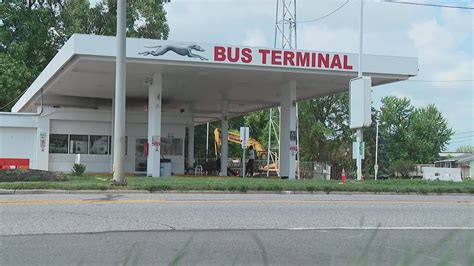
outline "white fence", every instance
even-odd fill
[[[461,169],[459,168],[450,168],[428,167],[424,167],[422,168],[423,172],[423,179],[430,180],[436,180],[449,181],[460,182],[462,181],[461,176]]]

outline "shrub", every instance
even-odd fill
[[[73,166],[72,173],[73,175],[78,176],[82,176],[84,173],[86,169],[86,166],[82,164],[78,164],[76,162]]]
[[[31,170],[17,169],[10,169],[6,170],[0,170],[0,182],[12,182],[35,181],[66,181],[67,179],[65,175],[61,173],[29,169]]]
[[[393,176],[397,176],[397,173],[401,175],[401,177],[407,178],[408,177],[409,177],[410,172],[414,170],[415,168],[415,163],[411,161],[407,160],[398,160],[393,162],[390,168],[392,173],[395,175]]]

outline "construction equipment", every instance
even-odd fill
[[[252,145],[257,153],[258,158],[266,158],[267,152],[263,145],[259,142],[253,138],[249,138],[247,142],[247,146],[248,146]],[[222,143],[221,136],[221,130],[217,127],[214,131],[214,140],[216,157],[220,154],[220,148]],[[240,135],[239,133],[229,132],[228,135],[228,141],[239,144],[241,144]]]
[[[276,154],[273,154],[273,156],[270,156],[272,160],[268,165],[258,167],[258,172],[263,173],[269,172],[274,173],[271,175],[278,175],[279,170],[278,165],[278,161],[274,160],[274,158],[278,158]],[[257,153],[258,158],[263,159],[267,157],[267,151],[263,145],[259,142],[252,138],[248,138],[247,146],[252,145]],[[215,153],[217,158],[220,154],[220,150],[222,143],[221,134],[221,130],[217,127],[214,131],[214,137]],[[228,140],[233,143],[241,144],[240,133],[230,132],[228,134]]]

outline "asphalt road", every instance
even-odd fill
[[[210,265],[216,264],[257,265],[398,265],[474,265],[474,196],[359,195],[229,194],[90,194],[84,195],[0,195],[0,265],[30,265],[34,264],[53,265],[119,265],[167,264],[187,265],[191,264]]]

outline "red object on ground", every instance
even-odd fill
[[[0,169],[4,169],[2,170],[9,169],[29,169],[29,159],[19,158],[0,158]]]
[[[342,168],[341,179],[343,183],[345,183],[347,179],[345,172],[344,168],[343,170]]]

